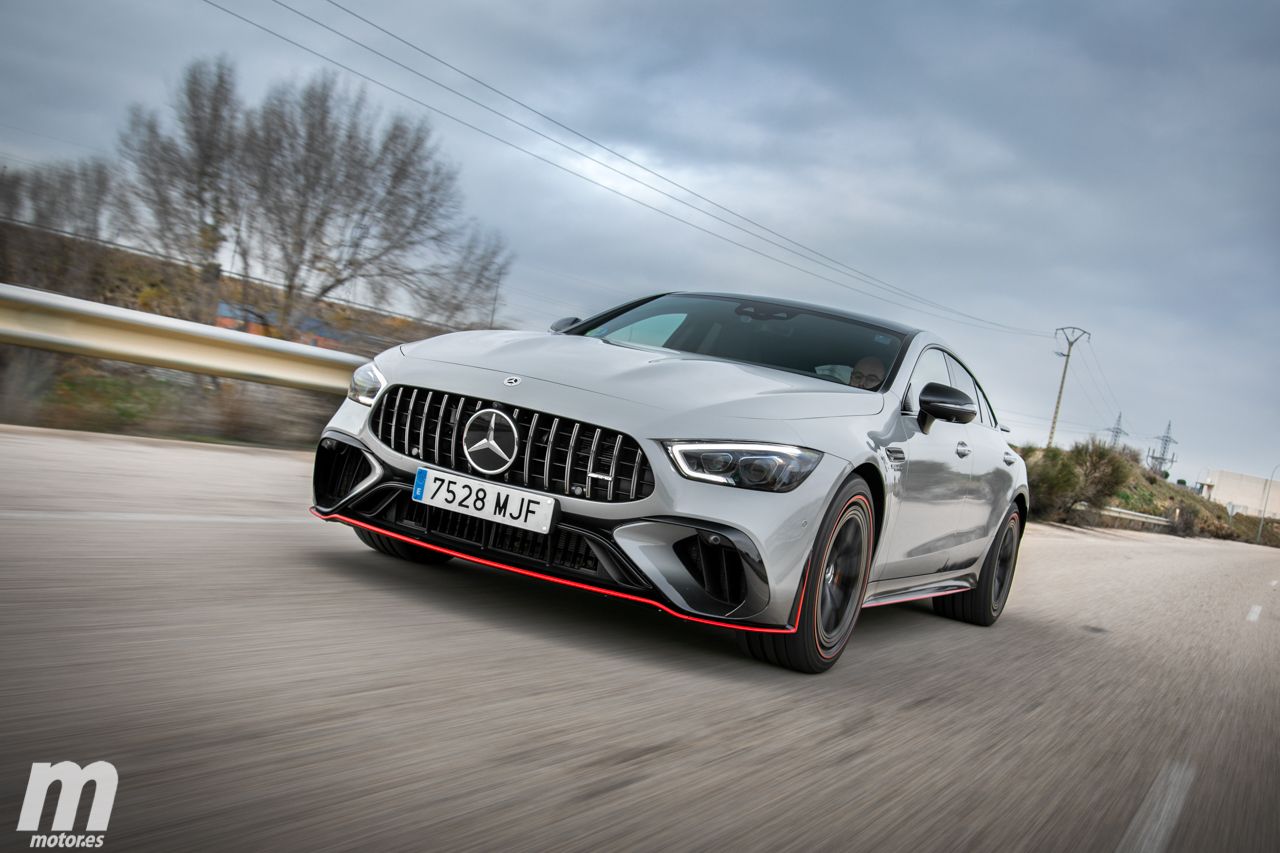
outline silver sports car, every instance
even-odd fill
[[[633,302],[589,319],[559,321],[550,332],[476,331],[455,333],[392,348],[355,372],[347,398],[323,433],[314,462],[314,514],[352,526],[365,545],[396,557],[430,563],[455,558],[653,606],[681,619],[732,629],[756,658],[805,672],[827,670],[842,653],[862,608],[931,597],[937,613],[982,626],[995,623],[1009,595],[1028,506],[1026,472],[975,377],[941,341],[928,333],[834,309],[779,300],[719,294],[671,293]]]

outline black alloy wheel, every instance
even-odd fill
[[[853,502],[846,509],[838,521],[823,563],[817,624],[818,642],[823,653],[828,655],[840,648],[847,638],[857,614],[856,601],[863,585],[863,575],[869,568],[870,514],[861,502]]]
[[[794,630],[784,632],[741,632],[738,637],[745,651],[755,658],[804,673],[822,673],[834,665],[848,643],[865,599],[874,553],[874,505],[869,487],[861,477],[853,476],[844,485],[826,511],[816,533],[813,548],[803,576]]]
[[[941,596],[933,599],[934,612],[940,615],[982,626],[989,626],[995,623],[1004,608],[1011,590],[1016,568],[1022,530],[1022,519],[1020,510],[1016,504],[1006,511],[1003,523],[994,537],[985,559],[976,587],[963,593]]]

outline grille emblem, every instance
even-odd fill
[[[504,385],[511,387],[518,385],[521,383],[520,377],[514,376],[508,376],[504,381]]]
[[[463,452],[473,468],[485,474],[494,475],[504,473],[514,462],[519,442],[518,432],[514,421],[503,412],[493,408],[481,410],[472,415],[465,425],[463,436]]]

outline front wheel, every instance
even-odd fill
[[[823,517],[803,582],[797,630],[789,634],[743,632],[740,637],[745,650],[755,658],[805,673],[821,673],[833,666],[847,643],[862,608],[869,580],[873,553],[874,521],[871,493],[864,479],[853,477],[841,490]]]
[[[1007,602],[1016,567],[1022,529],[1020,511],[1016,504],[1009,508],[1001,528],[994,539],[986,558],[976,587],[966,592],[933,598],[933,606],[936,614],[982,626],[989,626],[995,623]]]

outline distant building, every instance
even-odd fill
[[[257,335],[269,335],[276,321],[276,312],[271,311],[264,313],[245,305],[221,301],[215,323],[219,327],[248,332]],[[304,317],[295,322],[295,334],[293,339],[297,342],[329,349],[340,349],[345,336],[322,321],[312,317]]]
[[[1229,471],[1213,470],[1208,472],[1207,478],[1198,485],[1203,496],[1220,504],[1233,506],[1236,511],[1255,516],[1260,515],[1264,493],[1267,488],[1267,479]],[[1280,481],[1272,481],[1267,499],[1266,515],[1270,517],[1280,515]]]

